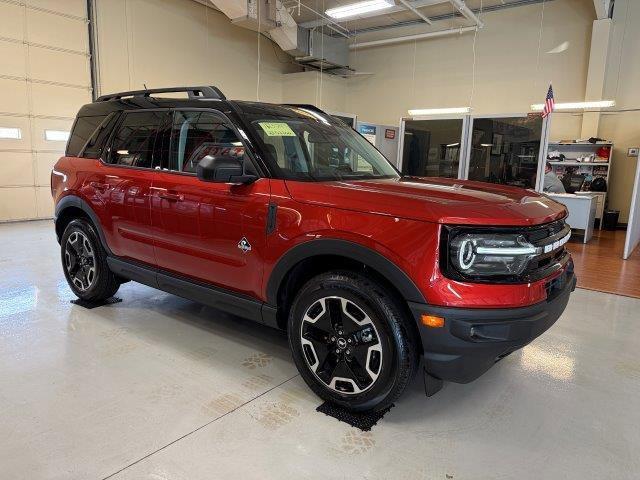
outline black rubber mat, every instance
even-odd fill
[[[97,302],[93,302],[80,299],[71,300],[70,303],[89,309],[91,309],[102,306],[121,302],[123,300],[118,297],[111,297],[105,300]]]
[[[340,406],[327,402],[323,402],[316,410],[340,421],[348,424],[363,431],[370,431],[374,425],[375,426],[394,405],[391,406],[381,411],[375,412],[363,412],[361,413],[349,411]]]

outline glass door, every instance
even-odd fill
[[[461,161],[464,157],[464,141],[467,122],[466,116],[456,118],[410,118],[402,119],[399,150],[400,168],[403,175],[459,178],[463,170]]]
[[[538,185],[540,159],[544,155],[546,139],[546,122],[538,115],[512,115],[503,116],[472,117],[469,129],[470,143],[465,178],[471,180],[510,185],[526,188],[535,189]]]

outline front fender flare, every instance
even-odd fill
[[[267,282],[266,295],[268,305],[277,306],[278,291],[282,282],[293,267],[301,261],[312,257],[326,255],[335,255],[345,257],[364,264],[380,273],[393,285],[397,288],[406,301],[421,303],[427,303],[423,295],[410,277],[401,269],[385,256],[367,247],[350,241],[335,239],[317,239],[302,243],[292,248],[281,257],[272,271]]]

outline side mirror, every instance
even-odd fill
[[[253,175],[245,175],[244,170],[243,159],[231,156],[211,156],[207,155],[197,164],[197,176],[200,180],[208,182],[224,183],[245,184],[251,183],[258,178]]]

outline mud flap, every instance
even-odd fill
[[[435,377],[431,375],[423,367],[423,378],[424,382],[425,394],[428,398],[432,396],[442,389],[443,385],[443,380]]]

